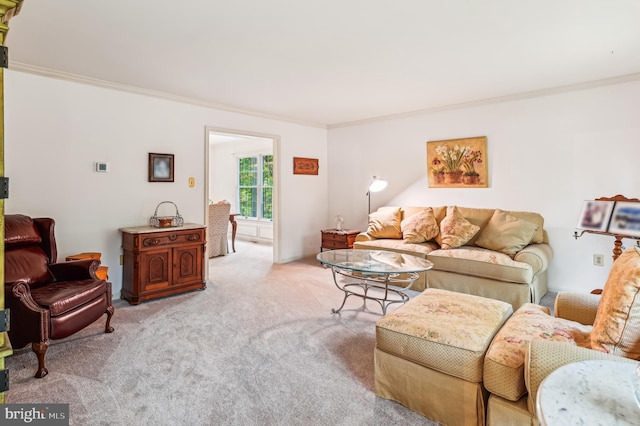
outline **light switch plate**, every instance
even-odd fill
[[[95,162],[95,169],[94,167],[95,172],[102,172],[100,173],[108,172],[109,170],[109,163],[105,162]]]

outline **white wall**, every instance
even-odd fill
[[[298,124],[219,110],[8,70],[5,74],[5,174],[10,177],[10,198],[6,201],[5,213],[21,213],[36,217],[47,216],[56,219],[56,234],[60,259],[74,252],[101,251],[103,263],[109,267],[109,277],[117,298],[121,288],[122,269],[119,263],[121,244],[120,227],[146,225],[158,203],[167,199],[175,202],[186,222],[204,223],[205,203],[205,125],[280,136],[277,158],[280,193],[278,211],[280,221],[278,262],[287,262],[316,252],[319,245],[319,229],[326,226],[327,210],[327,181],[326,168],[318,175],[304,180],[292,174],[292,156],[318,157],[321,164],[326,163],[326,130]],[[175,183],[151,183],[147,181],[148,152],[175,153]],[[111,167],[110,173],[93,173],[94,161],[108,161]],[[196,187],[188,188],[188,177],[195,177]]]
[[[383,205],[454,205],[536,211],[542,214],[555,255],[549,270],[549,285],[552,290],[569,289],[584,291],[602,287],[612,263],[613,237],[586,235],[576,241],[573,235],[583,200],[620,194],[630,197],[640,197],[640,170],[637,165],[640,154],[640,81],[513,101],[425,113],[329,130],[329,221],[337,214],[344,215],[346,227],[365,229],[367,211],[366,186],[373,175],[386,177],[390,185],[383,192],[371,194],[372,210]],[[487,135],[489,189],[429,189],[426,176],[426,141]],[[593,267],[593,253],[605,254],[605,267]],[[624,240],[627,249],[634,244],[634,240]]]

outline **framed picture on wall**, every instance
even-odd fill
[[[427,179],[429,188],[488,188],[487,147],[487,136],[467,138],[433,141],[427,141]]]
[[[640,237],[640,202],[623,202],[619,201],[615,203],[608,230],[609,233],[621,235],[627,235],[633,237]]]
[[[579,218],[577,226],[578,229],[606,232],[608,227],[611,216],[615,203],[614,201],[585,200]]]
[[[293,174],[314,175],[318,175],[319,166],[318,165],[318,159],[309,158],[293,157]]]
[[[174,154],[149,153],[148,168],[148,182],[174,182]]]

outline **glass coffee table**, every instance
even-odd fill
[[[317,256],[317,260],[325,267],[332,269],[334,282],[338,289],[344,292],[344,298],[340,307],[332,310],[333,314],[340,312],[349,296],[357,296],[365,300],[373,300],[381,306],[383,315],[385,314],[388,306],[395,303],[404,303],[409,300],[409,296],[402,290],[408,290],[419,277],[418,273],[429,270],[433,267],[432,262],[416,256],[381,250],[341,249],[321,252]]]

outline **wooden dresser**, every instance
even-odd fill
[[[205,235],[205,226],[196,224],[185,224],[179,227],[159,228],[148,226],[121,228],[123,253],[123,285],[121,297],[133,305],[144,301],[194,290],[206,288],[204,277]]]

